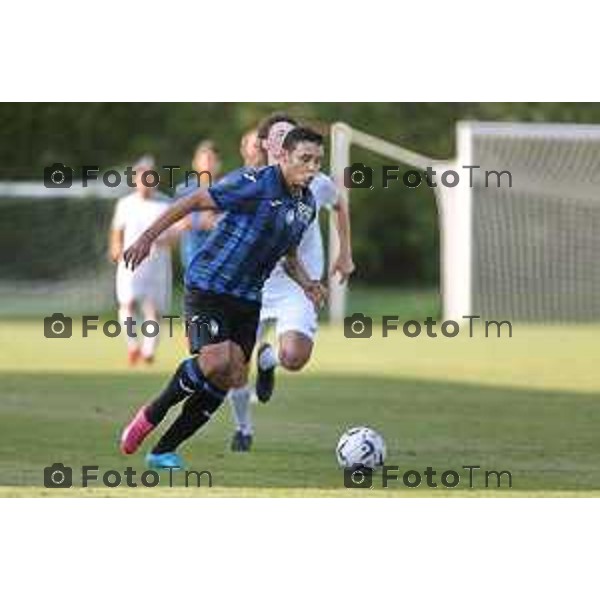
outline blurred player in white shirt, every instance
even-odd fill
[[[126,268],[122,258],[124,248],[130,247],[138,238],[169,206],[168,198],[156,192],[154,188],[145,186],[142,180],[142,174],[146,171],[154,169],[154,160],[150,157],[144,157],[134,166],[136,191],[118,200],[112,221],[110,239],[110,257],[117,264],[116,281],[116,294],[119,307],[119,319],[122,324],[130,317],[137,323],[133,329],[137,336],[127,338],[128,361],[130,365],[136,364],[140,358],[149,365],[153,362],[159,335],[152,337],[142,335],[140,329],[141,322],[149,320],[159,321],[160,317],[170,307],[172,282],[171,261],[171,253],[169,237],[165,235],[156,242],[148,258],[134,271]],[[142,321],[136,319],[136,310],[141,311],[143,317]]]
[[[310,359],[318,326],[316,310],[297,284],[288,277],[281,264],[275,267],[263,289],[258,338],[263,338],[267,325],[274,324],[277,341],[277,352],[269,343],[262,343],[257,352],[257,370],[256,393],[260,401],[267,402],[273,394],[275,371],[279,365],[290,371],[297,371],[303,368]],[[346,281],[354,270],[350,239],[350,223],[347,201],[339,194],[334,182],[325,174],[319,173],[309,186],[319,209],[326,208],[335,211],[335,224],[340,240],[340,251],[332,265],[331,274],[338,274],[341,281]],[[242,154],[245,160],[255,160],[260,163],[276,164],[280,158],[284,138],[298,123],[284,115],[274,115],[261,124],[253,147],[251,138],[242,143]],[[249,451],[252,443],[253,428],[250,410],[251,389],[247,386],[230,392],[231,401],[236,428],[231,444],[232,451]],[[298,256],[311,278],[317,280],[322,278],[324,267],[324,253],[318,215],[305,233],[298,248]]]
[[[198,187],[208,187],[219,180],[221,175],[221,161],[217,146],[210,140],[203,140],[196,148],[192,161],[192,168],[199,176],[190,175],[187,182],[183,182],[176,187],[176,198]],[[182,267],[186,269],[190,261],[208,236],[220,217],[218,213],[210,211],[195,211],[186,216],[177,226],[181,233],[180,246]]]

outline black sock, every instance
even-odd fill
[[[209,385],[205,390],[196,392],[186,400],[180,414],[163,435],[152,450],[152,454],[160,454],[175,451],[177,447],[191,436],[210,420],[211,416],[220,406],[225,398],[226,392]]]
[[[148,420],[155,426],[159,424],[165,417],[169,409],[198,391],[203,389],[206,380],[204,377],[195,357],[182,361],[166,387],[156,399],[146,407],[145,413]]]

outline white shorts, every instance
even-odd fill
[[[142,302],[146,300],[152,301],[160,313],[164,314],[170,309],[172,278],[170,261],[145,261],[134,271],[129,270],[121,263],[117,266],[116,285],[116,296],[119,304],[128,304],[134,301]]]
[[[273,281],[269,280],[263,291],[262,304],[260,315],[261,324],[274,319],[276,334],[279,338],[281,334],[291,331],[300,332],[313,341],[318,328],[317,314],[312,303],[301,288],[286,276]]]

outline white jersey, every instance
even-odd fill
[[[165,196],[159,195],[146,199],[136,192],[135,192],[120,199],[117,203],[114,214],[112,224],[113,229],[123,230],[124,236],[124,247],[126,248],[132,245],[147,228],[170,206]],[[170,256],[170,251],[168,246],[156,246],[153,250],[154,253],[161,253],[165,256]]]
[[[316,203],[316,217],[305,232],[298,247],[298,256],[311,278],[316,280],[322,278],[324,266],[324,252],[322,236],[319,221],[319,211],[323,208],[330,209],[335,206],[337,199],[337,191],[336,186],[332,179],[323,173],[318,173],[310,184],[310,188]],[[268,294],[270,285],[277,285],[277,281],[283,277],[289,279],[282,266],[282,260],[276,266],[265,284],[263,294]]]
[[[133,271],[127,268],[122,260],[118,263],[117,272],[117,297],[120,303],[125,303],[146,298],[153,299],[162,311],[166,310],[170,302],[171,286],[171,251],[168,244],[153,244],[149,256]],[[135,192],[118,200],[112,222],[112,228],[123,231],[124,249],[130,247],[151,224],[167,210],[170,205],[165,196],[159,195],[146,199]]]
[[[286,274],[280,261],[264,284],[260,317],[261,322],[273,320],[276,322],[276,332],[278,336],[288,331],[300,332],[310,339],[314,339],[317,329],[317,316],[314,307],[302,289]],[[336,186],[328,176],[320,173],[311,182],[310,189],[314,196],[318,212],[314,220],[305,232],[298,247],[298,257],[312,279],[320,279],[323,273],[324,263],[323,244],[318,216],[321,208],[331,208],[336,205],[337,193]]]

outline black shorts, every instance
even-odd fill
[[[260,303],[241,299],[231,295],[214,293],[194,288],[185,289],[184,306],[186,322],[186,333],[188,338],[190,353],[197,354],[203,346],[230,340],[240,346],[244,353],[246,361],[250,360],[256,340],[256,335],[261,307]]]

